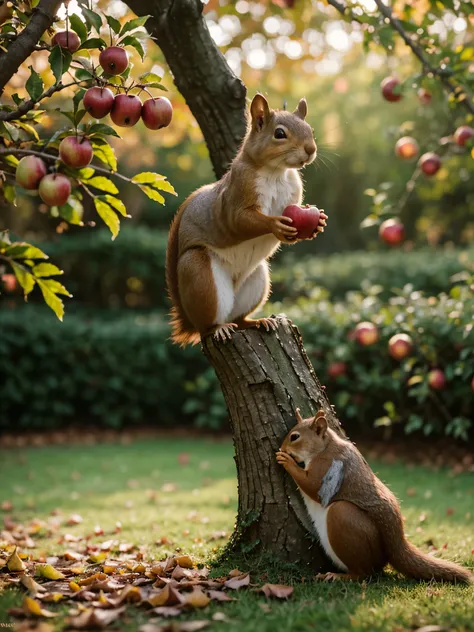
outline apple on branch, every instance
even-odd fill
[[[25,189],[30,190],[36,190],[38,187],[41,180],[47,173],[47,168],[45,163],[41,158],[34,156],[24,156],[19,162],[16,169],[16,183]]]
[[[73,31],[62,31],[56,33],[53,37],[51,41],[53,45],[59,45],[63,49],[67,50],[71,53],[75,52],[80,48],[81,42],[79,36]]]
[[[130,127],[135,125],[140,118],[142,110],[142,103],[138,96],[129,94],[120,94],[115,97],[111,113],[111,120],[117,125],[123,127]]]
[[[407,334],[400,333],[395,335],[390,338],[388,345],[388,349],[390,354],[394,359],[399,360],[403,360],[411,354],[413,350],[413,342],[410,336]]]
[[[94,118],[101,119],[111,112],[114,102],[114,95],[109,88],[95,86],[88,89],[85,94],[83,100],[84,107],[89,114]]]
[[[58,173],[53,173],[45,176],[41,181],[39,185],[39,194],[42,200],[49,206],[63,206],[67,201],[71,192],[71,182],[65,175]]]
[[[141,114],[144,125],[148,128],[154,130],[160,129],[166,127],[170,124],[172,118],[173,110],[171,103],[166,97],[159,97],[155,98],[150,98],[143,103]]]
[[[91,161],[93,157],[93,150],[91,142],[86,137],[68,136],[62,140],[59,146],[59,155],[62,161],[67,165],[73,168],[82,168],[87,166]]]
[[[317,236],[317,234],[324,231],[328,217],[323,210],[321,210],[314,206],[307,205],[303,207],[296,205],[289,205],[283,210],[282,216],[292,219],[292,226],[298,230],[296,238],[300,240],[311,239]]]
[[[118,46],[112,46],[101,51],[99,58],[99,62],[105,72],[111,75],[120,75],[126,70],[129,64],[129,59],[127,51],[123,48]]]
[[[380,225],[379,232],[380,237],[387,245],[391,246],[395,246],[399,244],[404,240],[405,236],[405,229],[403,224],[397,219],[393,218],[386,220]]]
[[[355,328],[355,336],[358,342],[363,346],[369,346],[377,342],[379,338],[379,333],[377,327],[372,323],[368,321],[364,321],[359,323]]]

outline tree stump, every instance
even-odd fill
[[[226,400],[233,432],[238,480],[238,512],[236,529],[229,544],[228,552],[235,553],[258,554],[268,552],[284,562],[298,562],[316,571],[328,571],[334,568],[314,537],[312,527],[300,494],[293,481],[276,461],[275,455],[288,431],[296,424],[295,410],[299,407],[304,418],[324,408],[331,428],[343,435],[336,416],[307,356],[299,331],[287,318],[280,318],[276,331],[269,332],[255,328],[236,331],[228,342],[221,343],[208,336],[203,342],[203,350],[215,370]]]

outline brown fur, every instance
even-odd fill
[[[372,565],[374,570],[380,569],[388,563],[405,576],[416,579],[469,583],[473,583],[473,574],[462,566],[426,555],[405,539],[403,521],[398,502],[394,495],[376,476],[355,446],[350,442],[340,437],[328,427],[324,413],[320,412],[315,418],[300,421],[287,435],[277,456],[278,461],[283,464],[300,488],[316,502],[321,502],[319,495],[322,479],[334,459],[342,461],[344,465],[344,477],[341,486],[330,502],[328,516],[328,537],[336,553],[349,569],[349,573],[361,574],[361,569]],[[358,538],[352,537],[357,532],[366,539],[365,543],[358,544]],[[334,505],[342,502],[348,503],[335,508],[336,515],[332,514]],[[305,462],[305,470],[297,466],[299,462]],[[381,541],[384,555],[379,559]],[[374,541],[374,528],[378,536],[378,541]],[[368,519],[362,522],[363,514]],[[357,508],[356,514],[352,506]]]
[[[306,103],[303,99],[294,113],[270,110],[263,96],[257,95],[252,102],[247,133],[241,147],[228,172],[216,183],[202,187],[189,196],[181,206],[171,225],[166,260],[166,274],[168,290],[172,305],[172,340],[182,345],[199,342],[200,337],[220,325],[216,320],[217,301],[213,300],[216,290],[208,280],[206,269],[197,264],[194,269],[188,268],[189,274],[179,273],[181,259],[189,250],[215,253],[233,247],[245,241],[272,234],[283,243],[295,243],[296,230],[291,227],[288,218],[266,214],[260,209],[257,191],[257,180],[261,173],[288,172],[288,181],[297,192],[288,203],[301,204],[301,179],[296,170],[313,160],[316,150],[311,127],[303,120],[306,113]],[[269,286],[254,307],[238,317],[243,321],[252,311],[266,302],[269,292]],[[274,130],[279,126],[284,127],[287,139],[274,139]],[[196,293],[195,285],[202,274],[206,277],[200,285],[201,301],[194,300]],[[245,279],[234,278],[236,286]],[[269,255],[264,249],[261,261]],[[209,288],[209,295],[205,292],[205,287]],[[188,279],[180,283],[180,279]]]

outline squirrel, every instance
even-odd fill
[[[337,435],[328,425],[324,411],[320,410],[314,418],[303,419],[298,408],[296,412],[297,425],[288,433],[276,455],[277,460],[293,478],[299,488],[323,548],[338,570],[343,572],[318,574],[318,578],[328,581],[337,579],[358,580],[380,572],[389,563],[398,571],[407,577],[420,580],[446,581],[472,584],[474,576],[470,571],[454,563],[428,556],[407,541],[404,532],[403,520],[397,499],[375,474],[353,443]]]
[[[291,226],[292,219],[281,215],[288,205],[300,205],[302,200],[302,181],[298,170],[314,161],[317,151],[312,129],[305,119],[307,112],[307,100],[301,99],[295,111],[271,110],[264,96],[257,93],[250,105],[247,131],[241,147],[226,174],[216,183],[203,186],[191,194],[179,208],[170,228],[166,259],[166,280],[171,303],[172,340],[182,346],[198,343],[202,336],[211,334],[225,342],[235,329],[263,325],[267,330],[276,328],[276,318],[249,319],[249,315],[265,304],[270,292],[268,259],[282,243],[297,243],[297,229]],[[310,240],[325,230],[327,215],[321,210],[319,225]]]

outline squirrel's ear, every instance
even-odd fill
[[[316,433],[318,435],[323,439],[326,434],[328,425],[324,410],[321,409],[315,416],[311,423],[311,427]]]
[[[300,410],[298,407],[295,412],[296,415],[296,419],[298,424],[303,423],[304,420],[303,419],[301,415]]]
[[[263,95],[257,94],[253,99],[251,103],[250,110],[252,122],[252,126],[255,131],[260,131],[268,121],[271,115],[270,109],[267,101]]]
[[[305,98],[302,98],[299,102],[294,114],[303,120],[306,118],[308,109],[307,107],[307,103]]]

